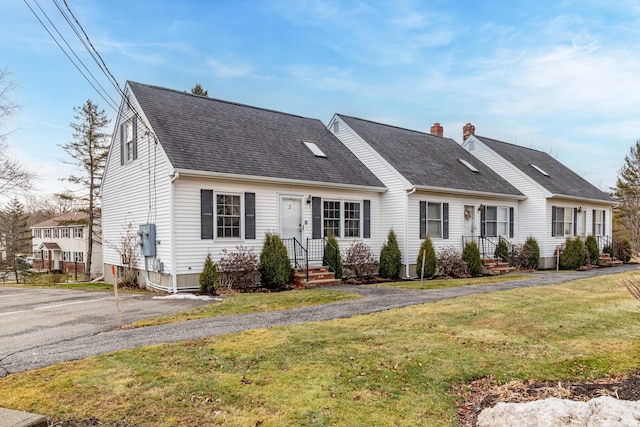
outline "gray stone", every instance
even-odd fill
[[[0,408],[0,427],[47,427],[47,420],[44,416],[26,412]]]

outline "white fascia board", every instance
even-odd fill
[[[566,199],[576,201],[580,201],[587,202],[604,205],[614,207],[618,205],[618,203],[614,201],[609,201],[597,199],[587,198],[575,196],[560,194],[552,194],[546,198],[549,199]]]
[[[248,182],[257,182],[275,184],[283,184],[326,188],[334,188],[352,190],[357,190],[371,192],[383,193],[387,191],[387,187],[378,187],[350,184],[322,182],[306,180],[299,180],[284,178],[244,175],[205,171],[200,171],[184,169],[173,169],[172,177],[178,176],[182,177],[211,178],[226,180]]]

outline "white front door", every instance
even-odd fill
[[[468,238],[474,237],[475,231],[475,207],[471,205],[465,205],[464,208],[463,233],[463,237],[465,238],[465,242],[473,240]]]
[[[302,202],[301,198],[287,197],[282,197],[281,202],[281,211],[280,220],[281,238],[284,239],[295,238],[302,244],[303,232],[302,207]]]

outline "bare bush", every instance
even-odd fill
[[[467,277],[469,276],[466,262],[462,258],[461,254],[453,247],[448,246],[441,249],[438,253],[437,257],[439,274],[442,276],[446,276],[458,278]]]
[[[640,301],[640,277],[634,274],[628,277],[630,278],[621,280],[621,281],[629,291],[632,295],[632,296]]]
[[[530,246],[522,244],[516,244],[512,246],[512,253],[511,266],[518,270],[533,268],[532,265],[532,260],[533,254],[531,250]]]
[[[353,242],[347,251],[344,265],[345,271],[347,276],[361,278],[373,276],[377,270],[377,261],[369,246],[362,242]]]
[[[260,278],[258,256],[254,254],[252,248],[246,248],[239,244],[234,252],[229,252],[225,249],[222,251],[223,255],[218,264],[219,280],[221,287],[231,290],[245,290],[256,287],[260,282]]]

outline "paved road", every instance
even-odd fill
[[[4,336],[0,335],[3,350],[0,354],[0,377],[12,373],[20,372],[45,366],[64,361],[74,360],[129,348],[200,338],[276,326],[343,318],[474,294],[480,294],[512,289],[547,285],[582,278],[619,273],[638,268],[632,264],[613,268],[592,270],[583,272],[537,273],[530,279],[518,281],[432,290],[405,290],[343,285],[333,288],[363,295],[362,299],[304,308],[273,312],[218,317],[130,330],[109,330],[108,326],[99,331],[90,328],[84,333],[79,333],[75,336],[48,337],[40,343],[26,348],[20,346],[12,348],[5,347]],[[3,315],[0,311],[0,322]],[[32,333],[39,334],[39,330]]]

